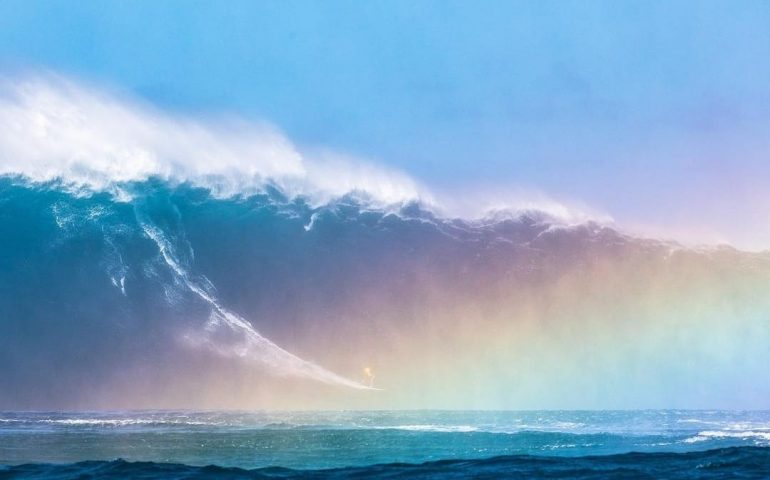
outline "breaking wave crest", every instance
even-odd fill
[[[407,174],[362,158],[322,148],[302,148],[294,143],[276,128],[263,122],[249,121],[231,117],[198,117],[162,111],[138,99],[55,74],[38,73],[0,81],[0,175],[18,175],[37,183],[57,182],[75,192],[110,192],[118,199],[129,200],[131,193],[124,188],[126,184],[157,179],[174,184],[187,184],[205,188],[217,197],[247,196],[263,193],[272,188],[278,189],[289,198],[302,198],[314,206],[324,205],[347,195],[354,195],[376,208],[386,208],[409,202],[415,202],[450,215],[476,218],[497,211],[538,211],[569,224],[607,217],[566,206],[536,192],[505,198],[477,198],[468,205],[457,201],[456,195],[438,195]]]

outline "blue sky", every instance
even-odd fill
[[[728,241],[746,248],[770,247],[770,13],[769,2],[635,2],[631,1],[523,2],[279,2],[231,1],[66,2],[1,0],[0,5],[0,64],[7,75],[24,67],[45,68],[123,89],[168,109],[202,114],[227,112],[272,122],[303,146],[322,146],[369,158],[400,169],[438,189],[534,189],[565,202],[579,202],[606,213],[628,228],[695,241]]]

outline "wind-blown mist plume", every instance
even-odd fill
[[[404,174],[326,150],[318,152],[310,159],[276,129],[264,123],[248,122],[234,118],[197,119],[163,113],[139,101],[104,92],[57,75],[47,74],[6,80],[0,84],[0,173],[23,175],[33,181],[60,180],[69,185],[99,190],[108,189],[119,183],[159,178],[179,183],[186,182],[209,188],[217,195],[228,196],[263,191],[267,184],[272,184],[290,196],[303,196],[321,203],[355,191],[365,193],[371,200],[383,205],[421,198],[429,201],[414,181]]]

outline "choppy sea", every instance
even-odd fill
[[[300,412],[137,411],[105,412],[0,412],[0,479],[163,478],[549,478],[770,478],[770,412],[646,410],[640,411],[434,411]]]

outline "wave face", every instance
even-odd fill
[[[0,408],[253,407],[309,408],[466,407],[492,408],[586,406],[690,406],[761,407],[770,394],[763,370],[768,361],[770,257],[727,249],[691,250],[669,243],[631,238],[592,221],[568,226],[538,211],[467,220],[442,217],[414,201],[383,206],[358,195],[344,195],[320,204],[267,183],[259,192],[223,197],[204,187],[158,179],[116,183],[107,191],[84,190],[56,182],[31,182],[20,177],[0,177],[0,380]]]
[[[0,478],[252,478],[479,478],[520,477],[545,478],[766,478],[770,473],[770,412],[644,410],[640,411],[439,411],[257,412],[181,411],[0,413],[0,466]]]

